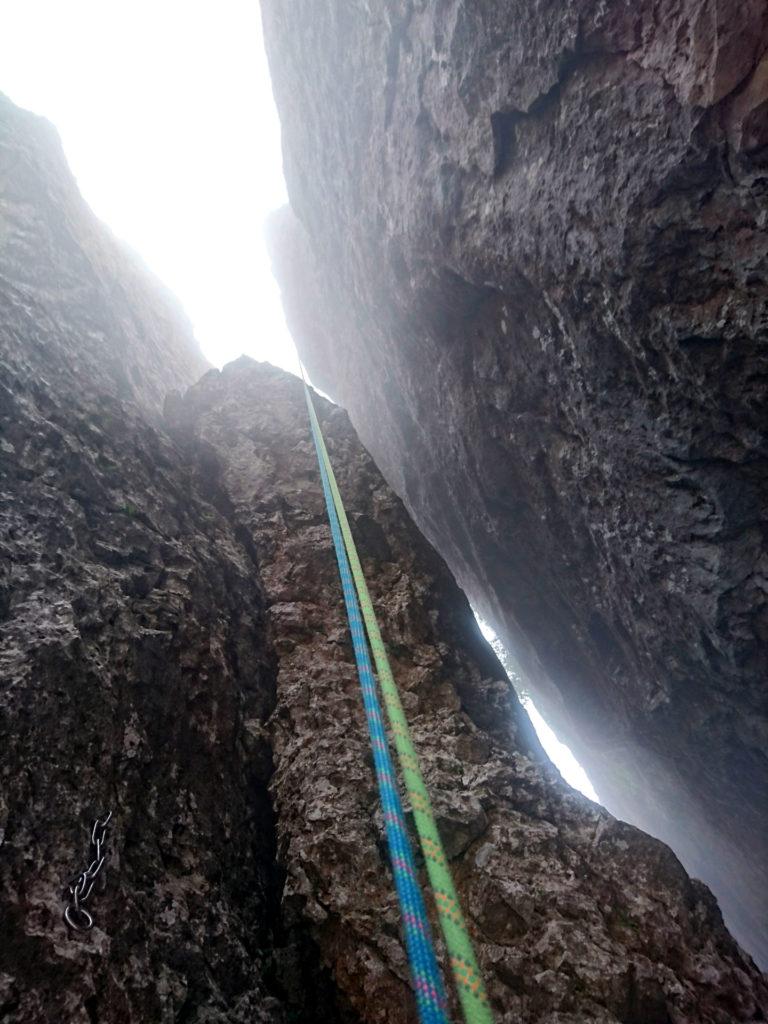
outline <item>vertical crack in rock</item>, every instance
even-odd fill
[[[287,180],[296,222],[286,214],[273,223],[275,261],[292,329],[313,381],[347,409],[363,442],[480,612],[514,655],[538,706],[575,753],[611,809],[670,843],[691,870],[713,886],[735,935],[768,964],[768,781],[766,519],[767,306],[768,10],[763,2],[643,0],[639,3],[425,1],[409,17],[388,118],[378,73],[391,37],[389,21],[376,5],[277,0],[263,6],[265,35],[282,127]],[[343,41],[331,29],[340,9],[347,11]]]
[[[203,367],[187,323],[158,285],[111,238],[81,201],[49,126],[3,101],[0,110],[0,621],[0,898],[3,907],[0,952],[0,1019],[17,1024],[162,1021],[223,1022],[355,1021],[338,1003],[305,927],[282,917],[274,813],[267,787],[274,768],[265,724],[275,705],[276,659],[265,618],[263,593],[250,551],[226,513],[229,500],[210,474],[196,489],[190,468],[160,424],[162,397],[171,386],[190,383]],[[83,937],[68,934],[62,920],[64,883],[83,865],[91,821],[109,807],[115,815],[104,878],[91,899],[96,928]]]
[[[85,211],[49,135],[33,119],[2,107],[0,297],[0,552],[3,620],[0,624],[0,895],[4,938],[0,948],[0,1017],[11,1024],[177,1021],[187,1024],[415,1024],[352,654],[300,382],[245,358],[168,398],[161,417],[157,398],[174,378],[187,384],[196,355],[186,324],[170,315],[153,282],[138,283],[123,254]],[[764,1019],[768,1000],[764,978],[727,932],[711,893],[687,874],[669,849],[574,793],[548,764],[495,656],[480,636],[464,595],[363,449],[343,412],[321,401],[319,411],[409,715],[499,1021],[712,1024]],[[62,920],[62,885],[83,862],[91,819],[108,807],[115,813],[105,881],[91,904],[97,926],[85,935],[68,934]],[[93,273],[93,238],[114,273]],[[54,238],[48,229],[56,217],[70,227]],[[93,331],[93,309],[102,310],[104,327]]]

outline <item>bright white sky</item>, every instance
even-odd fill
[[[282,169],[279,126],[263,47],[259,0],[131,0],[0,0],[0,90],[21,106],[43,115],[56,125],[82,193],[96,213],[136,250],[184,304],[206,357],[218,367],[244,352],[297,372],[298,365],[264,244],[263,223],[267,214],[287,201]]]
[[[525,698],[522,702],[536,731],[542,746],[552,762],[556,766],[567,783],[598,804],[599,798],[584,769],[571,752],[570,748],[560,741],[529,698]]]
[[[599,798],[582,766],[576,759],[568,746],[561,742],[530,699],[526,696],[522,701],[523,706],[527,712],[545,752],[568,784],[598,804]],[[499,643],[496,632],[475,612],[476,620],[483,635],[489,643]]]

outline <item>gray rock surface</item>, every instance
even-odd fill
[[[319,401],[319,414],[409,716],[499,1022],[578,1022],[727,1021],[763,1014],[763,984],[727,938],[711,896],[701,883],[690,881],[669,849],[614,818],[567,787],[544,758],[499,663],[479,634],[469,606],[443,563],[420,534],[359,443],[344,412]],[[275,767],[272,790],[277,818],[278,856],[287,870],[283,910],[312,922],[312,934],[346,997],[365,1021],[413,1022],[413,1006],[403,993],[406,969],[384,851],[385,845],[335,562],[299,380],[245,359],[204,376],[169,413],[176,431],[195,440],[202,478],[215,477],[254,542],[278,659],[276,707],[269,724]]]
[[[0,331],[0,1019],[10,1024],[415,1024],[336,569],[299,381],[264,364],[241,360],[168,399],[159,417],[155,389],[119,394],[121,365],[151,380],[151,359],[173,376],[173,344],[193,341],[177,321],[170,335],[154,289],[137,289],[142,334],[121,334],[117,320],[102,339],[89,331],[93,292],[73,290],[67,301],[52,287],[44,302],[30,299],[23,325]],[[766,981],[725,930],[715,901],[667,848],[574,793],[545,760],[500,665],[477,631],[469,605],[357,439],[343,411],[318,403],[500,1024],[716,1024],[766,1019]],[[108,807],[115,813],[106,876],[90,902],[97,926],[85,936],[68,933],[61,918],[63,883],[83,865],[91,819]],[[0,247],[0,322],[21,323],[17,277],[26,260]],[[34,263],[45,236],[35,205],[16,215]],[[83,386],[71,369],[75,357],[103,368]],[[13,113],[18,145],[36,133],[35,122]],[[50,181],[44,164],[39,190],[74,188],[70,179]],[[46,349],[37,347],[54,307],[61,323],[47,334]],[[154,355],[142,346],[147,334],[158,340]]]
[[[670,843],[689,868],[713,887],[737,936],[768,964],[768,783],[766,482],[768,119],[768,10],[763,2],[685,0],[484,2],[407,0],[381,5],[321,0],[269,0],[263,4],[265,35],[282,126],[290,200],[300,222],[276,225],[276,260],[295,337],[314,382],[348,410],[361,439],[482,615],[495,627],[544,713],[583,763],[604,802],[615,812]]]
[[[275,705],[275,661],[252,549],[241,541],[215,490],[195,490],[189,465],[159,424],[164,392],[187,384],[204,366],[186,321],[160,287],[118,247],[81,201],[50,126],[3,101],[0,111],[0,737],[0,1020],[14,1024],[131,1024],[135,1022],[270,1022],[346,1020],[305,929],[284,927],[279,906],[283,874],[276,861],[274,816],[267,788],[274,767],[262,726]],[[64,884],[85,865],[91,821],[110,807],[114,817],[105,878],[91,898],[96,927],[84,937],[68,933],[62,921]],[[291,994],[277,977],[295,960]]]

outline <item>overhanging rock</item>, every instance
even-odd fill
[[[713,886],[740,941],[768,963],[768,793],[766,484],[768,111],[766,6],[759,2],[563,2],[350,4],[329,0],[265,3],[265,34],[280,115],[290,199],[301,225],[283,225],[277,256],[293,330],[313,380],[347,409],[362,440],[472,600],[514,655],[542,710],[575,752],[610,809],[670,842],[689,868]]]

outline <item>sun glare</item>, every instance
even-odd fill
[[[214,5],[177,0],[138,0],[130,5],[91,0],[8,0],[3,6],[3,31],[0,37],[0,90],[18,104],[54,122],[83,195],[100,218],[133,247],[183,303],[207,358],[218,367],[244,352],[297,372],[296,351],[286,326],[263,235],[265,216],[287,201],[281,158],[280,131],[262,39],[259,4],[251,0],[222,0]]]
[[[521,701],[532,723],[544,750],[567,783],[587,797],[595,802],[600,801],[586,773],[567,745],[561,742],[535,706],[529,695],[525,693],[519,693]],[[500,656],[500,660],[505,668],[505,652],[494,630],[475,612],[475,617],[482,634]]]

